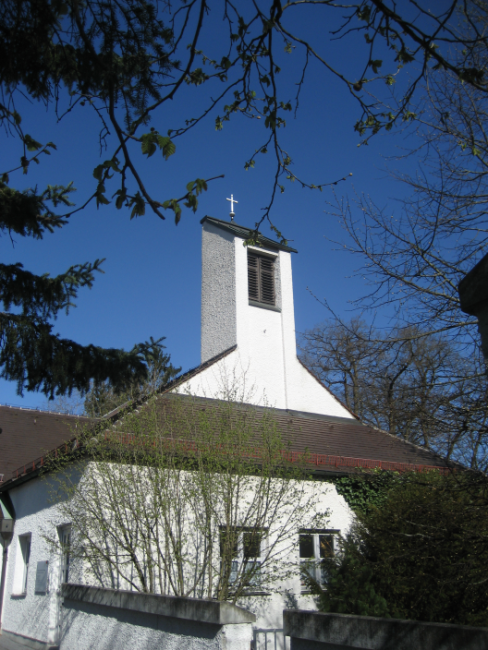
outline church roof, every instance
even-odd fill
[[[19,467],[41,457],[76,435],[76,429],[96,421],[87,417],[68,415],[53,412],[22,408],[18,408],[0,405],[0,481],[8,481]]]
[[[254,229],[238,225],[234,222],[223,221],[206,215],[200,222],[202,224],[209,223],[245,240],[256,237],[256,230]],[[257,234],[257,243],[264,247],[289,252],[297,253],[298,251],[293,248],[270,239],[259,233]]]
[[[317,474],[342,474],[377,468],[399,471],[421,471],[434,468],[443,469],[453,465],[434,452],[404,441],[397,437],[350,418],[344,418],[279,409],[268,409],[282,436],[284,458],[293,462],[306,460],[307,466]],[[78,437],[76,432],[89,425],[111,429],[119,419],[120,431],[124,431],[123,411],[118,411],[103,418],[94,419],[23,409],[0,407],[0,416],[3,430],[0,439],[1,472],[5,474],[0,490],[10,488],[36,475],[43,466],[45,453],[61,447],[66,451],[79,449],[79,443],[73,444]],[[182,399],[183,408],[200,409],[209,413],[220,407],[221,401],[213,399],[163,393],[157,397],[157,408],[163,414],[171,410],[172,399]],[[237,405],[236,408],[253,409],[256,413],[264,412],[263,408],[250,405]],[[171,422],[173,436],[177,427]]]

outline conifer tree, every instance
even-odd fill
[[[143,381],[133,380],[125,389],[121,390],[109,380],[101,383],[93,383],[85,398],[84,405],[85,414],[94,417],[101,417],[130,400],[136,400],[149,397],[166,385],[180,372],[181,368],[175,368],[170,361],[170,355],[164,352],[165,347],[161,341],[155,341],[151,338],[150,345],[145,349],[144,354],[147,370],[147,376]]]

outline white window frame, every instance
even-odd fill
[[[31,533],[27,533],[18,536],[18,550],[15,568],[13,591],[13,595],[18,596],[25,596],[27,591],[29,568],[31,549],[32,537]]]
[[[237,576],[246,562],[244,538],[246,534],[260,533],[260,539],[259,555],[253,556],[251,561],[248,557],[246,566],[253,565],[257,565],[258,569],[246,589],[246,594],[257,593],[263,592],[260,585],[261,566],[266,555],[266,543],[268,530],[264,528],[240,527],[235,527],[237,538],[237,552],[231,561],[231,571],[229,583],[231,584],[237,580]],[[226,527],[221,527],[220,532],[221,534],[226,532]]]
[[[327,580],[322,564],[324,558],[324,554],[321,550],[321,537],[327,537],[331,539],[332,543],[332,555],[335,555],[337,551],[337,541],[340,531],[336,529],[304,529],[299,531],[298,548],[299,561],[301,570],[302,566],[307,565],[307,569],[312,576],[321,586],[326,586]],[[313,540],[313,556],[306,557],[302,557],[301,540],[301,536],[311,536]],[[302,592],[307,592],[308,590],[302,578],[301,585]]]
[[[71,562],[71,524],[59,526],[58,531],[61,551],[59,581],[60,585],[69,582],[69,577]]]

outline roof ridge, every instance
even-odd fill
[[[299,253],[297,250],[285,244],[276,241],[262,234],[255,228],[250,228],[246,226],[242,226],[234,222],[227,222],[207,215],[199,222],[202,224],[207,221],[239,237],[248,235],[257,234],[257,243],[271,248],[275,248],[287,252]],[[240,233],[239,231],[246,231]]]

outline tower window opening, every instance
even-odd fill
[[[248,251],[248,291],[250,300],[274,306],[276,301],[275,286],[275,271],[274,267],[275,259]]]

